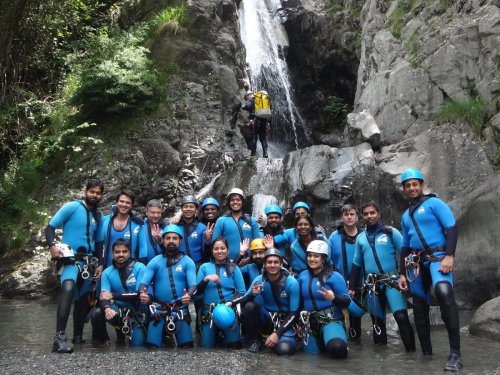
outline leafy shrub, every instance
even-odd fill
[[[487,120],[487,107],[485,102],[479,97],[475,97],[465,101],[458,101],[450,100],[445,103],[439,112],[435,117],[436,120],[441,122],[446,121],[462,120],[467,122],[475,133],[479,136],[481,135],[481,131],[485,128]]]
[[[345,103],[344,99],[336,96],[332,96],[328,98],[328,103],[324,109],[330,114],[334,121],[340,125],[345,126],[347,122],[347,116],[349,112],[350,112],[352,108],[349,104]]]

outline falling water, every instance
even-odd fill
[[[252,203],[252,213],[255,218],[264,213],[265,207],[270,204],[279,204],[280,200],[284,199],[283,194],[284,190],[284,180],[283,176],[284,170],[283,163],[283,159],[262,159],[260,158],[256,160],[256,174],[251,179],[248,188],[248,192],[253,195]]]
[[[298,149],[297,130],[297,124],[303,123],[292,98],[291,87],[285,55],[288,44],[288,37],[282,23],[286,17],[280,0],[243,0],[240,6],[240,29],[242,41],[246,48],[246,58],[252,90],[266,90],[270,97],[273,111],[272,122],[273,133],[270,138],[270,149],[275,143],[285,145],[286,150]]]

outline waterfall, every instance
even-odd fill
[[[282,0],[242,0],[239,11],[241,39],[246,49],[246,60],[252,90],[263,90],[267,91],[271,100],[273,112],[272,119],[272,134],[270,138],[270,147],[271,157],[282,156],[288,151],[298,148],[297,131],[297,125],[303,122],[292,98],[291,87],[285,55],[288,44],[288,37],[282,23],[286,17],[282,8]],[[273,153],[271,149],[277,144],[281,145]]]
[[[284,189],[284,174],[283,159],[278,158],[276,159],[256,159],[256,166],[257,172],[251,179],[247,190],[253,195],[252,206],[252,214],[255,218],[264,213],[265,207],[270,204],[279,204],[280,200],[284,199],[283,195]]]

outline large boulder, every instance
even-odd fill
[[[500,342],[500,297],[497,297],[488,301],[479,307],[475,312],[469,325],[469,332],[472,334],[489,337]]]

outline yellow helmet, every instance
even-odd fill
[[[251,241],[250,248],[251,251],[262,250],[266,250],[265,244],[263,238],[257,238]]]

